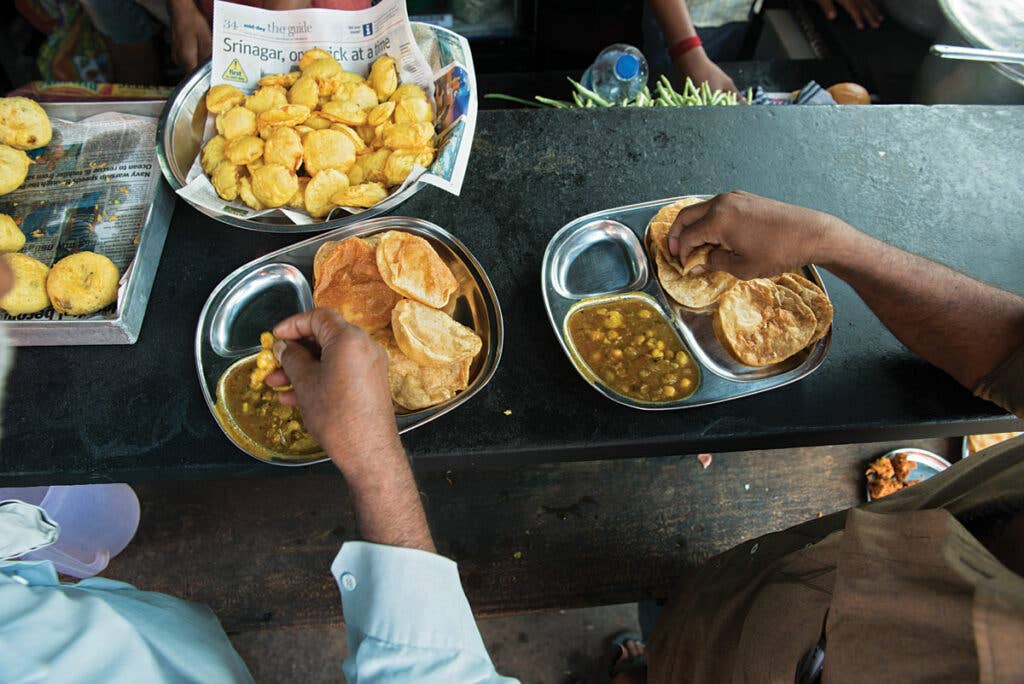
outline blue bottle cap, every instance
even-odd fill
[[[623,80],[631,80],[639,73],[640,67],[639,61],[634,55],[628,54],[623,54],[616,61],[614,70],[617,77]]]

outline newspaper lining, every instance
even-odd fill
[[[92,251],[110,257],[121,273],[118,301],[100,312],[86,316],[70,316],[59,314],[49,307],[38,313],[13,316],[0,311],[0,320],[93,320],[116,319],[125,295],[127,281],[160,174],[154,146],[157,123],[155,118],[110,112],[75,122],[52,118],[53,138],[48,147],[29,153],[34,159],[24,185],[0,198],[0,212],[8,214],[18,223],[27,239],[21,252],[40,261],[49,267],[67,255],[83,251]]]
[[[346,70],[366,75],[373,61],[383,53],[396,59],[401,83],[415,83],[432,96],[437,134],[437,155],[428,170],[417,166],[403,184],[375,207],[379,210],[391,209],[427,183],[457,196],[461,190],[474,134],[477,111],[475,72],[467,39],[442,27],[409,23],[404,0],[384,0],[371,9],[352,11],[318,9],[272,11],[216,0],[215,5],[211,85],[231,84],[250,94],[264,74],[294,71],[303,52],[316,47],[330,52]],[[189,202],[210,211],[247,219],[269,214],[286,215],[294,224],[307,224],[340,218],[347,212],[355,215],[365,210],[357,208],[337,208],[325,219],[316,219],[304,213],[286,209],[253,210],[238,199],[229,203],[219,197],[196,158],[188,173],[185,186],[177,192]],[[216,134],[212,117],[208,119],[203,138],[204,143]]]

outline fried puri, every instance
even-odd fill
[[[376,252],[376,263],[383,280],[394,290],[404,296],[435,308],[442,308],[458,288],[458,283],[451,271],[427,240],[418,236],[398,231],[388,231],[381,236]]]
[[[684,208],[702,202],[697,198],[684,198],[672,204],[662,207],[651,220],[648,230],[651,244],[663,255],[667,262],[682,273],[685,274],[689,269],[684,269],[670,253],[668,241],[668,237],[671,227],[680,211]]]
[[[377,266],[374,247],[366,241],[356,236],[340,242],[328,242],[323,245],[314,259],[314,288],[313,297],[315,306],[334,308],[349,322],[368,331],[380,330],[390,324],[392,316],[392,310],[401,297],[383,281]]]
[[[0,253],[18,252],[25,245],[25,235],[21,229],[11,216],[4,214],[0,214]]]
[[[79,316],[94,313],[108,306],[116,301],[120,275],[118,269],[110,259],[105,256],[91,252],[80,252],[68,256],[55,263],[46,281],[46,291],[55,310],[62,314]]]
[[[466,358],[473,359],[482,349],[482,340],[472,329],[457,322],[444,312],[411,299],[403,299],[395,305],[391,315],[392,330],[397,344],[404,354],[421,365],[449,365]]]
[[[817,322],[816,327],[809,344],[816,342],[824,337],[830,329],[834,314],[834,310],[831,302],[823,290],[814,283],[801,275],[794,273],[787,273],[772,279],[779,285],[791,290],[798,295],[814,314]]]
[[[722,296],[719,302],[715,323],[715,329],[725,347],[742,363],[752,366],[766,366],[783,361],[807,346],[815,332],[817,321],[813,312],[794,292],[764,278],[747,281],[739,281]]]
[[[13,286],[0,300],[0,307],[13,316],[34,313],[47,308],[50,304],[46,286],[47,277],[49,270],[46,265],[39,261],[21,253],[10,253],[0,256],[6,261],[12,272],[13,278]]]
[[[695,309],[702,309],[714,303],[738,281],[735,277],[725,272],[715,271],[708,271],[699,275],[691,274],[684,275],[665,258],[659,249],[655,251],[655,258],[659,282],[670,297],[683,306]]]
[[[0,196],[9,193],[21,186],[24,182],[32,161],[24,151],[9,146],[4,144],[0,144]]]
[[[33,100],[23,97],[0,98],[0,143],[21,150],[30,150],[45,146],[51,141],[52,130],[48,116],[41,106]]]
[[[388,378],[393,402],[408,410],[418,410],[439,404],[451,399],[459,392],[468,387],[472,358],[466,358],[449,365],[422,365],[409,358],[401,351],[390,328],[373,333],[374,340],[386,350],[389,359]]]

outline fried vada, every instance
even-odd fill
[[[466,358],[475,358],[482,348],[482,340],[472,329],[457,322],[444,312],[411,299],[403,299],[395,305],[391,315],[392,330],[397,344],[404,354],[421,365],[449,365]]]
[[[398,231],[388,231],[381,236],[376,251],[376,263],[381,275],[390,288],[404,296],[435,308],[443,308],[458,287],[458,282],[448,267],[427,240],[416,235]]]
[[[45,110],[35,101],[25,97],[0,97],[0,143],[22,150],[30,150],[45,146],[50,142],[52,134],[51,124]]]
[[[116,266],[108,257],[92,252],[85,251],[73,254],[62,259],[53,266],[46,280],[46,291],[55,310],[61,314],[81,316],[97,312],[115,302],[117,297],[120,275]]]
[[[50,304],[46,286],[47,277],[50,270],[45,264],[24,254],[18,253],[10,253],[1,255],[11,269],[13,276],[13,286],[0,300],[0,307],[12,316],[35,313],[46,309]]]
[[[32,161],[24,151],[0,143],[0,196],[9,193],[21,186],[24,182]]]
[[[12,217],[6,214],[0,214],[0,253],[6,253],[17,252],[24,246],[26,239],[24,233]]]

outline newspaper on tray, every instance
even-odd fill
[[[431,184],[457,196],[460,192],[468,162],[477,116],[475,72],[467,39],[442,27],[409,22],[404,0],[384,0],[368,10],[348,11],[317,8],[285,11],[272,11],[216,0],[214,16],[211,85],[231,84],[250,94],[263,75],[296,70],[301,55],[316,47],[331,53],[345,69],[365,76],[374,60],[385,53],[396,59],[400,83],[415,83],[432,96],[437,138],[435,159],[428,170],[417,166],[403,184],[375,207],[387,210],[404,200],[421,184]],[[245,219],[280,211],[296,224],[308,224],[322,220],[287,208],[256,211],[237,200],[229,203],[219,197],[196,158],[179,193],[191,203],[217,213],[227,213]],[[204,143],[216,134],[211,116],[205,128]],[[329,219],[338,218],[341,210],[357,215],[362,208],[335,208]]]
[[[0,198],[0,212],[10,215],[25,233],[26,241],[21,252],[49,266],[72,253],[90,251],[105,255],[113,261],[121,273],[117,304],[89,316],[66,316],[48,308],[38,313],[13,316],[0,311],[0,320],[97,320],[117,318],[142,229],[152,203],[154,187],[161,176],[154,149],[157,119],[111,112],[96,115],[74,123],[51,117],[53,136],[49,146],[29,153],[34,161],[23,186]]]

